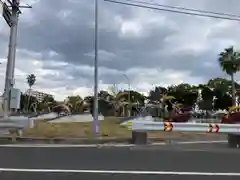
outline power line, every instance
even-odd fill
[[[223,16],[236,17],[240,18],[240,15],[231,14],[219,12],[209,11],[197,9],[189,8],[181,7],[166,5],[161,4],[152,2],[141,1],[135,0],[123,0],[125,1],[135,3],[139,3],[153,6],[162,7],[168,8],[181,10],[185,10],[195,12],[205,13],[218,15]]]
[[[196,13],[189,12],[183,11],[174,10],[162,8],[146,6],[147,5],[136,4],[132,3],[124,2],[113,0],[104,0],[104,1],[112,3],[120,4],[130,6],[142,8],[151,9],[161,11],[176,13],[188,15],[190,15],[202,17],[206,17],[218,19],[223,19],[227,20],[236,21],[240,22],[240,19],[239,18],[235,18],[220,16],[211,15]]]

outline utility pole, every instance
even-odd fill
[[[4,98],[3,110],[4,112],[4,119],[7,119],[9,114],[10,104],[10,93],[11,89],[14,85],[14,78],[15,60],[16,52],[17,38],[18,18],[19,14],[21,14],[21,12],[19,8],[33,8],[30,6],[20,6],[20,0],[7,0],[8,4],[5,2],[2,4],[3,8],[3,16],[8,25],[9,25],[10,29],[9,45],[7,63],[5,79]]]
[[[94,131],[96,138],[99,134],[99,128],[98,111],[98,7],[98,0],[95,0],[95,51],[94,68],[94,107],[94,118],[93,122],[94,126]]]

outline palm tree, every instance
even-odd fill
[[[30,90],[31,88],[35,83],[36,81],[36,76],[33,74],[29,74],[27,77],[27,82],[29,86]]]
[[[161,117],[165,117],[165,107],[164,98],[167,94],[168,93],[168,89],[164,87],[158,86],[157,85],[154,89],[150,90],[148,98],[150,107],[151,109],[150,111],[153,116]]]
[[[152,90],[150,90],[148,98],[149,99],[151,104],[157,104],[155,103],[159,104],[161,99],[166,95],[168,90],[166,88],[159,86],[157,87],[156,87]]]
[[[80,112],[82,111],[82,107],[84,102],[82,98],[78,95],[76,96],[68,96],[68,100],[67,101],[68,105],[70,105],[72,109],[73,112]]]
[[[234,74],[240,70],[240,53],[235,51],[232,45],[231,47],[227,48],[222,52],[219,54],[219,58],[218,60],[221,67],[223,71],[230,75],[232,84],[232,101],[233,107],[236,103],[236,91],[235,87]]]
[[[120,92],[115,96],[114,101],[114,105],[116,113],[119,115],[120,112],[120,115],[126,116],[130,116],[131,111],[129,105],[130,107],[129,100],[129,92],[125,91],[124,92]]]
[[[30,89],[29,94],[27,106],[27,112],[29,109],[29,105],[31,96],[30,95],[31,89],[34,84],[35,84],[36,80],[36,76],[33,74],[29,74],[27,77],[27,82],[29,86],[29,91]]]
[[[145,96],[135,91],[122,91],[124,92],[119,92],[115,98],[115,107],[119,110],[120,107],[124,114],[125,116],[127,111],[129,117],[130,116],[131,116],[133,112],[133,108],[136,111],[139,106],[144,106]],[[130,94],[130,99],[129,97]]]

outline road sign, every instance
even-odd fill
[[[9,26],[10,28],[12,26],[12,22],[11,18],[12,14],[10,9],[8,7],[6,3],[3,3],[2,7],[3,9],[3,14],[2,14],[5,20]]]
[[[133,123],[129,121],[128,123],[127,121],[127,126],[129,130],[131,128]]]
[[[214,124],[209,124],[209,127],[208,132],[211,132],[215,133],[219,132],[220,127],[218,126],[220,125]]]
[[[164,123],[164,131],[169,132],[171,132],[173,129],[173,124],[171,122],[168,122]]]

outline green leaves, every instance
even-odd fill
[[[225,72],[229,75],[230,75],[234,74],[240,70],[240,53],[236,51],[235,51],[233,46],[232,46],[228,48],[227,48],[222,52],[219,55],[219,59],[218,59],[220,66],[224,72]]]
[[[35,84],[36,80],[36,76],[33,74],[31,74],[27,76],[27,82],[30,88]]]

